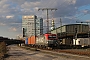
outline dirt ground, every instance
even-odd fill
[[[90,58],[74,57],[69,56],[71,55],[66,55],[62,54],[62,56],[53,55],[45,53],[41,53],[40,51],[32,51],[24,49],[21,48],[15,45],[9,45],[11,46],[7,46],[10,48],[8,53],[8,57],[4,59],[7,60],[90,60]]]

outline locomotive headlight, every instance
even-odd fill
[[[47,41],[47,43],[48,43],[48,42]]]

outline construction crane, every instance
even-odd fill
[[[48,15],[48,11],[51,10],[51,11],[55,10],[56,11],[58,9],[54,8],[39,8],[38,11],[40,10],[44,11],[45,9],[47,12],[47,33],[49,33],[49,22],[48,17],[49,19]]]

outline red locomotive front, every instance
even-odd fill
[[[45,34],[45,39],[46,37],[48,47],[53,47],[57,46],[57,35],[55,34]]]
[[[47,41],[48,40],[57,40],[57,38],[56,34],[44,34],[44,35]]]

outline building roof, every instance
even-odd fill
[[[55,29],[53,30],[55,30],[61,27],[65,26],[76,25],[82,25],[80,24],[66,24],[68,25],[64,25],[59,27]],[[88,24],[81,24],[84,25],[88,26]],[[52,29],[51,31],[53,31]]]
[[[65,26],[76,25],[80,25],[82,24],[68,24],[66,25],[62,25]],[[89,26],[87,24],[83,24],[82,25],[86,25]]]

